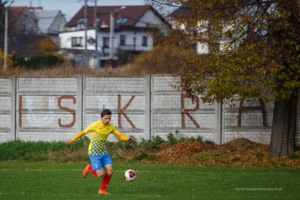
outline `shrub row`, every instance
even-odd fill
[[[43,55],[41,56],[33,56],[29,57],[17,56],[13,56],[12,58],[13,64],[12,66],[13,68],[18,67],[25,67],[25,69],[37,69],[41,66],[46,67],[51,67],[62,63],[63,61],[62,59],[57,56],[53,55]]]
[[[67,154],[71,154],[73,152],[83,151],[87,154],[87,148],[91,140],[85,136],[73,142],[71,145],[67,145],[64,141],[56,142],[27,142],[19,140],[2,143],[0,145],[0,161],[11,160],[33,160],[37,161],[50,159],[48,158],[50,157],[46,155],[52,152],[67,152]],[[180,137],[179,131],[175,131],[175,134],[171,133],[167,135],[168,140],[163,140],[160,136],[153,137],[149,140],[142,139],[141,143],[139,145],[136,140],[132,141],[107,142],[107,147],[110,152],[114,152],[120,150],[124,150],[129,149],[133,147],[137,147],[138,151],[142,152],[143,157],[147,154],[143,154],[147,149],[154,152],[158,150],[160,144],[164,143],[175,144],[179,142],[189,141],[204,142],[210,144],[214,143],[211,141],[203,141],[202,137],[198,136],[197,138],[191,137]],[[83,160],[88,160],[88,154],[82,155],[75,155],[83,158]]]
[[[83,137],[69,145],[62,141],[58,142],[45,142],[41,141],[37,142],[27,142],[19,140],[15,141],[11,141],[3,143],[0,144],[0,161],[11,160],[23,159],[27,160],[33,157],[35,158],[38,157],[42,157],[46,154],[50,152],[61,152],[67,150],[73,152],[81,150],[83,147],[88,145],[89,144],[89,140],[87,137]]]

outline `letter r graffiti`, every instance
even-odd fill
[[[181,111],[182,121],[181,119],[182,123],[182,128],[185,128],[185,115],[187,115],[195,125],[198,128],[200,128],[200,126],[196,121],[189,113],[189,111],[197,111],[195,110],[199,109],[199,98],[196,96],[192,96],[194,97],[196,101],[196,105],[194,109],[185,109],[184,101],[185,97],[184,95],[181,95]]]

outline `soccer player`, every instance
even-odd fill
[[[112,161],[107,151],[106,147],[106,143],[108,135],[112,133],[119,138],[124,141],[134,141],[134,138],[130,137],[127,137],[119,132],[111,122],[110,124],[111,116],[112,114],[110,110],[106,109],[101,112],[101,120],[95,122],[90,125],[84,130],[71,139],[68,139],[66,143],[71,144],[72,142],[90,132],[91,132],[91,140],[89,146],[89,155],[92,167],[87,163],[83,171],[83,175],[84,179],[90,171],[94,175],[100,178],[104,175],[101,186],[97,194],[109,194],[105,190],[110,181],[110,179],[113,173]],[[104,174],[103,168],[105,169],[106,173]]]

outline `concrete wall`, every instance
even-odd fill
[[[270,140],[272,125],[274,102],[267,104],[257,98],[253,98],[251,102],[243,101],[238,101],[232,102],[236,105],[231,107],[225,104],[222,107],[223,110],[222,115],[222,126],[223,124],[222,131],[222,141],[227,142],[235,138],[244,137],[248,138],[252,141],[256,141],[256,142],[268,144]],[[244,109],[247,111],[239,116],[239,110]]]
[[[180,135],[185,137],[200,136],[204,139],[211,140],[218,144],[224,143],[236,138],[243,137],[262,143],[269,143],[271,133],[274,102],[266,105],[263,101],[254,98],[251,102],[243,101],[235,101],[232,107],[227,104],[211,103],[213,104],[203,103],[200,95],[196,96],[194,103],[171,86],[176,81],[174,77],[167,75],[148,75],[144,76],[85,76],[63,77],[18,77],[0,78],[0,142],[18,139],[26,141],[64,141],[74,136],[93,122],[100,120],[100,111],[105,108],[113,110],[112,123],[125,135],[134,135],[140,142],[141,138],[149,139],[158,135],[165,139],[170,132],[180,131]],[[297,125],[296,143],[300,146],[300,125]],[[114,135],[109,135],[109,141],[117,141]],[[240,109],[247,109],[246,113],[239,115]],[[298,107],[298,116],[300,116],[300,108]]]
[[[203,104],[200,95],[195,98],[196,103],[192,103],[191,99],[187,98],[170,85],[176,80],[173,77],[161,75],[153,75],[151,78],[151,136],[154,136],[158,135],[164,139],[166,139],[168,134],[177,130],[179,130],[181,136],[188,137],[194,136],[195,138],[199,135],[205,139],[220,143],[220,136],[218,130],[219,126],[217,116],[218,109],[217,104]]]
[[[59,141],[68,139],[74,136],[74,133],[81,131],[81,109],[80,111],[81,97],[80,90],[82,76],[79,77],[71,77],[67,78],[59,77],[52,78],[44,77],[18,77],[16,81],[17,92],[16,97],[16,120],[15,124],[16,128],[16,138],[26,141],[37,141],[41,140],[46,141]]]

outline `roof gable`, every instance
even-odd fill
[[[108,25],[109,27],[110,23],[110,12],[117,10],[119,11],[115,12],[115,19],[114,17],[115,24],[121,18],[127,18],[126,22],[121,25],[124,26],[134,26],[135,24],[140,18],[150,7],[148,6],[126,6],[126,8],[120,10],[121,6],[101,6],[97,7],[98,18],[100,18],[97,25],[100,26],[104,24]],[[77,26],[77,23],[79,20],[84,18],[84,5],[78,12],[66,25],[68,27],[73,27]],[[94,20],[94,7],[87,7],[88,26],[93,26]]]
[[[9,7],[9,23],[11,27],[11,28],[15,27],[16,24],[22,14],[27,7]]]
[[[42,33],[47,33],[50,27],[55,19],[58,15],[60,11],[58,10],[33,10],[35,11],[30,11],[32,12],[34,16],[37,21],[37,24],[39,28]]]

